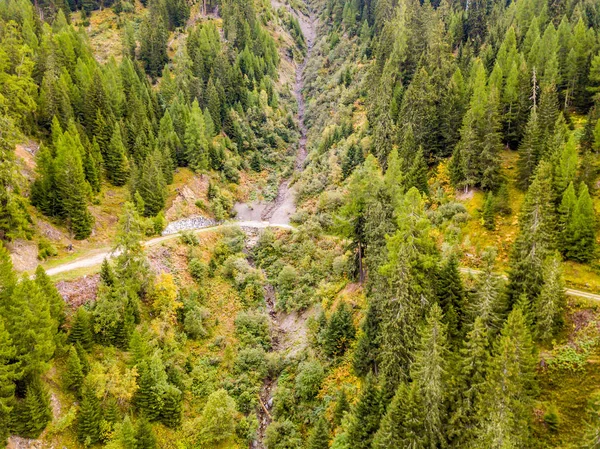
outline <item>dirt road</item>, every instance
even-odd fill
[[[600,301],[600,295],[588,292],[578,290],[569,288],[566,288],[565,291],[566,294],[573,297],[577,297],[591,300],[596,301]],[[474,275],[480,274],[483,271],[475,269],[462,267],[464,268],[460,268],[461,272]],[[503,279],[507,279],[507,275],[503,274],[498,275]]]
[[[46,269],[47,274],[50,276],[79,269],[92,267],[100,265],[105,258],[111,258],[117,256],[118,252],[114,251],[110,248],[104,248],[70,262]],[[192,228],[186,230],[193,230],[196,232],[205,232],[225,227],[232,227],[237,226],[243,228],[262,229],[270,227],[293,230],[292,226],[285,224],[273,224],[261,221],[233,221],[214,226],[210,226],[202,228]],[[179,238],[179,233],[172,234],[151,239],[143,243],[145,247],[150,247],[175,238]]]

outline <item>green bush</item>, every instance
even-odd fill
[[[199,241],[196,235],[193,231],[187,230],[180,232],[180,241],[184,244],[190,246],[197,246],[199,245]]]
[[[196,258],[192,258],[189,263],[189,270],[192,277],[197,283],[201,283],[205,279],[208,272],[208,268],[207,264]]]
[[[269,350],[271,346],[270,325],[268,316],[262,313],[253,311],[247,312],[240,312],[235,319],[235,329],[236,335],[242,346],[260,346],[265,350]]]
[[[191,339],[199,339],[207,337],[209,333],[207,327],[207,322],[210,316],[209,310],[194,303],[184,314],[184,321],[183,325],[186,333]]]
[[[50,243],[47,239],[43,238],[38,242],[38,260],[46,260],[47,258],[57,256],[58,252],[55,246]]]
[[[309,401],[315,398],[319,391],[321,386],[321,383],[325,375],[323,367],[317,360],[303,362],[299,365],[295,386],[296,396],[304,401]]]

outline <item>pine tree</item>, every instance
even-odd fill
[[[462,281],[460,276],[458,258],[455,254],[451,254],[445,262],[439,271],[437,279],[436,292],[438,300],[443,312],[443,320],[447,327],[448,335],[450,339],[456,339],[460,334],[466,318],[465,301],[465,292]]]
[[[79,357],[77,351],[74,346],[71,346],[69,350],[67,359],[66,364],[66,369],[64,381],[67,388],[68,389],[78,393],[83,383],[84,375]]]
[[[137,421],[135,437],[137,441],[136,449],[155,449],[157,446],[156,437],[155,437],[151,423],[146,420],[143,418]]]
[[[166,184],[161,166],[161,160],[162,156],[157,149],[152,154],[147,157],[143,165],[140,178],[136,184],[137,190],[140,194],[144,202],[144,216],[154,216],[164,208],[166,199]]]
[[[326,328],[324,338],[324,350],[327,356],[334,357],[343,355],[349,347],[353,340],[355,335],[355,330],[351,313],[346,303],[342,302],[331,316]]]
[[[596,223],[594,206],[585,183],[581,183],[578,198],[572,213],[570,220],[567,225],[564,237],[566,238],[565,251],[565,257],[568,259],[583,262],[588,262],[594,257],[596,249],[596,240],[595,236],[596,228]]]
[[[317,421],[308,440],[307,445],[307,449],[329,449],[329,430],[327,422],[322,416]]]
[[[19,435],[28,438],[37,438],[46,427],[52,418],[52,412],[50,406],[50,397],[42,381],[35,375],[28,383],[26,390],[25,398],[18,405],[16,409],[16,428]]]
[[[13,344],[10,336],[4,325],[4,322],[0,313],[0,447],[4,447],[9,434],[10,417],[12,409],[15,387],[14,381],[17,374],[16,370],[17,366],[14,363],[14,358],[16,354],[16,350]]]
[[[562,277],[561,260],[559,254],[555,254],[547,258],[544,264],[543,276],[544,282],[540,294],[535,301],[535,311],[536,333],[537,337],[543,341],[548,341],[556,332],[560,327],[563,322],[563,315],[566,304],[566,300],[564,282]]]
[[[569,244],[569,225],[571,224],[573,215],[577,202],[577,197],[573,183],[571,181],[562,195],[562,199],[558,209],[559,217],[559,231],[560,231],[558,243],[558,247],[562,254],[566,254]]]
[[[420,333],[420,342],[416,349],[413,363],[410,369],[411,377],[416,388],[417,403],[427,412],[422,415],[421,427],[423,431],[422,436],[424,440],[425,446],[434,447],[445,446],[447,438],[445,432],[448,378],[448,361],[449,353],[447,345],[445,326],[442,321],[442,311],[438,304],[434,304],[431,308],[425,324]]]
[[[99,441],[101,436],[101,429],[102,413],[99,401],[93,388],[88,385],[84,385],[82,393],[82,398],[79,409],[77,425],[77,435],[79,442],[88,446],[93,445]]]
[[[532,397],[536,389],[535,376],[536,354],[523,313],[517,306],[510,314],[495,347],[494,354],[489,366],[485,386],[485,391],[481,405],[480,415],[482,423],[482,430],[479,436],[481,445],[490,448],[521,447],[529,447],[532,412]]]
[[[74,344],[79,343],[84,349],[88,351],[91,349],[93,340],[92,331],[89,312],[82,306],[76,310],[70,332],[69,334],[68,341]]]
[[[348,446],[357,449],[369,449],[374,435],[379,426],[381,415],[381,394],[373,376],[368,376],[364,384],[359,398],[357,403],[353,409],[349,418],[349,422],[347,432]]]
[[[542,161],[537,169],[535,177],[528,191],[520,214],[519,223],[520,230],[511,253],[511,268],[509,274],[508,294],[512,305],[522,294],[526,294],[530,300],[538,295],[542,284],[541,267],[546,257],[555,250],[556,224],[552,190],[552,171],[549,163]]]
[[[468,333],[461,349],[455,379],[455,400],[452,405],[452,411],[449,423],[449,437],[452,447],[472,447],[472,442],[477,438],[478,412],[482,405],[486,375],[486,371],[490,354],[489,349],[489,340],[485,322],[481,317],[476,317],[471,330]]]
[[[482,215],[483,226],[487,229],[491,231],[495,230],[495,204],[494,197],[491,191],[487,193],[483,208]]]

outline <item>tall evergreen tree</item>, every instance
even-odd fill
[[[349,418],[349,422],[347,432],[347,438],[349,447],[360,449],[367,449],[371,447],[371,443],[374,435],[378,429],[381,417],[381,394],[374,377],[368,376],[364,384],[359,398],[357,403],[353,409]]]
[[[88,446],[93,445],[99,441],[101,436],[101,430],[102,412],[99,400],[94,389],[89,385],[84,385],[82,395],[78,416],[77,427],[77,435],[79,442]]]
[[[38,265],[35,272],[35,282],[41,290],[42,294],[46,296],[50,309],[50,313],[57,326],[61,326],[65,319],[65,314],[64,310],[65,306],[65,302],[53,283],[41,265]]]
[[[460,357],[453,382],[456,396],[451,408],[452,412],[449,422],[449,439],[452,447],[472,447],[477,437],[479,420],[478,412],[483,405],[482,402],[485,389],[486,373],[489,357],[489,340],[485,322],[481,317],[477,317],[460,350]]]
[[[161,167],[161,162],[162,156],[158,150],[156,150],[146,158],[142,168],[140,177],[136,184],[136,189],[140,194],[144,202],[144,216],[155,216],[164,208],[166,199],[166,185],[163,171]]]
[[[446,260],[439,271],[437,277],[436,292],[438,300],[443,312],[443,320],[447,327],[448,335],[450,339],[456,339],[460,334],[466,319],[466,312],[465,292],[459,270],[458,257],[453,253]]]
[[[83,383],[84,375],[81,363],[77,351],[74,346],[71,346],[68,352],[68,355],[66,363],[66,368],[64,382],[65,380],[65,385],[68,389],[73,391],[78,392],[81,387]]]
[[[104,161],[107,178],[113,185],[118,186],[124,185],[126,183],[129,172],[129,164],[127,159],[125,147],[123,143],[120,126],[115,126],[107,148],[107,152],[104,156]]]
[[[546,341],[554,335],[563,322],[563,315],[566,304],[566,300],[564,282],[562,277],[561,262],[560,256],[556,253],[545,260],[543,270],[543,276],[544,282],[540,294],[535,300],[535,311],[536,333],[537,337],[541,340]]]
[[[89,351],[92,348],[93,338],[89,312],[82,306],[77,309],[74,315],[68,339],[68,341],[74,344],[79,343],[85,349]]]
[[[489,366],[485,386],[485,391],[481,405],[482,429],[479,436],[481,444],[489,448],[528,447],[530,443],[530,422],[532,415],[532,397],[536,390],[535,375],[535,366],[536,362],[535,351],[524,315],[520,308],[516,307],[509,316],[495,347],[494,354]]]
[[[189,120],[186,127],[185,134],[185,151],[187,162],[193,169],[199,171],[208,169],[208,142],[205,135],[205,125],[201,110],[198,105],[197,100],[193,102]]]
[[[87,208],[87,199],[90,189],[89,185],[85,179],[82,163],[82,155],[84,150],[75,127],[70,127],[56,143],[56,184],[57,194],[61,204],[63,213],[69,222],[69,226],[76,239],[85,239],[91,234],[93,223],[93,218]]]
[[[14,362],[16,351],[11,338],[8,332],[5,328],[3,319],[0,315],[0,447],[4,447],[9,434],[11,412],[13,407],[13,403],[15,387],[14,381],[17,375],[16,369],[17,367]]]
[[[510,301],[514,304],[521,295],[525,294],[530,300],[539,294],[542,283],[541,268],[544,260],[556,247],[555,237],[556,231],[556,222],[552,191],[552,170],[549,163],[542,161],[537,169],[535,177],[528,191],[520,214],[519,223],[520,230],[511,254],[511,264],[508,291]]]
[[[322,416],[317,421],[309,438],[307,445],[307,449],[329,449],[329,430],[327,422]]]
[[[324,351],[329,357],[333,357],[343,355],[350,346],[355,336],[355,330],[351,313],[346,303],[342,302],[332,315],[327,324],[324,337]]]
[[[442,311],[438,304],[434,304],[430,310],[425,323],[420,333],[420,341],[415,352],[414,361],[410,368],[410,372],[414,385],[417,390],[416,394],[418,403],[424,412],[422,416],[422,435],[425,446],[432,447],[444,446],[447,442],[446,431],[446,415],[448,380],[448,360],[449,354],[446,337],[446,328],[442,321]]]
[[[588,262],[594,257],[596,248],[596,223],[594,206],[585,183],[581,183],[578,198],[572,213],[570,220],[567,225],[564,237],[566,239],[565,248],[565,258],[581,262]]]

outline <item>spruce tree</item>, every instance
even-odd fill
[[[559,329],[563,321],[563,315],[566,304],[566,299],[565,290],[561,267],[561,258],[556,252],[554,255],[547,258],[544,263],[543,272],[543,276],[544,282],[540,294],[535,300],[535,312],[536,334],[539,339],[543,341],[548,341]]]
[[[324,336],[324,350],[326,355],[330,357],[334,357],[343,355],[349,347],[354,339],[355,334],[355,330],[351,313],[346,303],[342,302],[332,315],[327,324]]]
[[[454,253],[449,256],[440,269],[437,277],[436,290],[437,297],[443,312],[443,320],[447,327],[448,335],[450,339],[456,339],[460,334],[466,318],[465,290],[460,275],[458,257]]]
[[[532,397],[536,390],[535,372],[536,354],[523,313],[519,307],[515,307],[510,314],[494,349],[494,354],[490,362],[484,388],[484,393],[479,416],[481,420],[481,432],[478,437],[480,442],[484,447],[493,448],[518,447],[530,447],[530,433],[532,414]]]
[[[449,353],[447,345],[446,328],[442,321],[442,311],[438,304],[434,304],[431,308],[420,334],[420,341],[416,349],[413,363],[410,369],[410,374],[414,384],[417,389],[416,394],[418,405],[427,413],[423,413],[421,425],[423,438],[425,446],[434,447],[445,446],[447,438],[445,434],[448,381]]]
[[[16,358],[19,362],[22,375],[27,378],[41,374],[48,368],[48,362],[54,354],[55,346],[56,325],[50,314],[48,300],[35,283],[25,275],[13,290],[8,312],[6,316],[5,324],[10,334],[16,349]]]
[[[147,420],[142,418],[137,421],[135,437],[137,442],[136,449],[155,449],[157,446],[156,437],[155,437],[151,423]]]
[[[495,204],[494,197],[491,191],[487,193],[482,212],[482,217],[483,225],[486,229],[491,231],[495,230]]]
[[[108,287],[112,287],[115,282],[115,274],[107,258],[104,258],[101,267],[100,274],[100,278],[103,284]]]
[[[180,425],[181,422],[183,394],[178,388],[169,384],[164,387],[162,394],[162,404],[160,414],[160,421],[168,427],[175,428]]]
[[[482,271],[478,276],[476,287],[469,304],[471,321],[474,322],[476,318],[480,318],[488,334],[493,335],[498,331],[506,308],[506,305],[501,290],[501,280],[499,276],[494,273],[494,263],[496,255],[494,251],[488,251],[484,256],[485,265]]]
[[[559,217],[559,232],[558,247],[562,254],[566,254],[569,244],[569,227],[572,221],[573,214],[577,203],[577,197],[573,183],[571,181],[562,195],[561,202],[558,209]]]
[[[71,346],[69,350],[68,355],[66,362],[66,369],[64,379],[65,385],[70,391],[78,392],[81,387],[83,383],[84,375],[80,359],[78,353],[74,346]]]
[[[104,157],[104,162],[107,178],[113,185],[118,186],[124,185],[127,181],[129,174],[129,164],[127,159],[125,147],[124,148],[120,126],[115,126],[114,129],[107,151]]]
[[[482,405],[486,375],[486,371],[490,354],[489,347],[489,340],[486,325],[482,317],[476,317],[472,327],[466,337],[460,350],[456,372],[453,382],[455,396],[451,408],[451,416],[449,422],[449,439],[452,447],[471,447],[477,436],[478,412]]]
[[[594,206],[587,187],[586,183],[581,183],[578,198],[569,221],[566,227],[566,231],[564,237],[566,238],[565,251],[565,258],[581,262],[588,262],[593,259],[596,249],[596,223]]]
[[[421,409],[416,396],[417,386],[415,385],[410,386],[403,382],[399,386],[392,400],[387,407],[386,413],[382,419],[380,426],[373,440],[372,449],[392,449],[404,447],[427,447],[423,433],[423,416],[425,411]]]
[[[125,449],[138,449],[138,442],[136,438],[136,432],[129,416],[130,415],[126,415],[121,425],[118,438],[121,445]]]
[[[518,185],[524,190],[528,187],[532,179],[541,156],[542,149],[540,125],[536,106],[534,105],[525,130],[525,134],[519,146],[518,175]]]
[[[327,422],[322,416],[317,421],[312,431],[307,443],[307,449],[329,449],[329,430]]]
[[[342,422],[342,420],[346,413],[350,412],[350,406],[345,389],[341,389],[338,395],[335,406],[333,416],[333,422],[335,426],[339,426]]]
[[[52,412],[50,406],[50,396],[45,386],[38,376],[34,376],[27,384],[25,398],[20,402],[16,408],[16,420],[15,427],[19,435],[28,438],[37,438],[46,427],[52,418]]]
[[[511,266],[509,274],[509,280],[508,293],[510,301],[513,305],[522,294],[526,294],[530,300],[538,295],[542,284],[541,269],[544,259],[556,249],[556,221],[552,189],[552,170],[549,163],[542,161],[537,169],[535,177],[526,195],[519,219],[519,233],[513,247],[511,255]]]
[[[77,131],[71,126],[59,139],[56,145],[56,188],[63,212],[69,222],[69,226],[76,239],[85,239],[91,234],[93,223],[93,218],[87,208],[87,199],[90,189],[89,185],[85,179],[81,158],[84,151]]]
[[[374,435],[378,429],[381,417],[381,394],[374,377],[368,376],[363,385],[362,391],[357,403],[353,409],[349,418],[349,422],[347,432],[347,436],[349,447],[360,449],[369,449]]]
[[[190,117],[185,130],[185,151],[187,162],[194,170],[200,171],[208,169],[208,142],[205,135],[205,126],[203,117],[197,101],[193,102]]]
[[[89,385],[84,385],[82,393],[82,398],[79,409],[77,424],[77,435],[79,442],[88,446],[96,444],[100,440],[101,434],[102,411],[100,405],[99,399],[97,398],[95,390]]]
[[[425,194],[429,194],[429,189],[427,179],[428,167],[424,156],[422,147],[419,147],[419,150],[414,157],[412,164],[406,176],[406,188],[416,187],[421,192]]]
[[[43,294],[46,296],[50,307],[50,313],[58,328],[63,323],[65,319],[65,314],[64,310],[65,306],[65,302],[53,283],[41,265],[38,265],[35,272],[35,282],[38,286]]]
[[[147,157],[141,170],[141,174],[136,186],[137,190],[140,194],[144,202],[144,216],[154,216],[164,208],[166,199],[166,184],[161,166],[161,160],[162,156],[158,150],[156,150]]]
[[[5,328],[2,316],[0,314],[0,447],[4,447],[9,434],[10,417],[13,403],[15,387],[14,381],[17,374],[16,369],[17,367],[14,363],[14,358],[16,354],[16,350],[13,344],[10,336],[8,332]]]
[[[70,333],[69,334],[68,341],[74,344],[78,343],[87,351],[91,350],[93,338],[89,312],[81,305],[77,310],[74,315]]]

